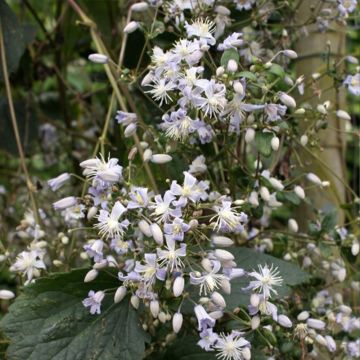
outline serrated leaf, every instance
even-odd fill
[[[224,52],[221,58],[221,66],[226,67],[230,59],[235,60],[238,64],[239,60],[239,53],[237,50],[233,49],[229,49],[225,51]]]
[[[139,322],[137,313],[131,306],[127,297],[119,304],[113,304],[113,294],[106,295],[101,307],[101,315],[91,315],[81,302],[91,288],[96,291],[112,288],[119,286],[117,278],[112,274],[102,272],[97,279],[90,283],[83,283],[84,276],[87,270],[81,269],[40,279],[33,284],[25,288],[23,294],[17,298],[0,324],[6,335],[11,340],[7,354],[7,360],[83,360],[87,359],[96,360],[111,360],[115,359],[130,360],[142,359],[145,346],[146,336]]]
[[[285,297],[291,295],[291,286],[295,286],[310,281],[310,275],[302,270],[296,265],[274,257],[270,255],[264,254],[248,248],[238,247],[240,248],[228,248],[227,250],[231,251],[235,257],[235,261],[238,267],[240,267],[247,271],[257,270],[258,265],[273,265],[278,268],[279,272],[283,279],[283,285],[276,288],[278,295],[273,295],[273,299]],[[242,289],[248,285],[250,280],[248,277],[241,277],[231,281],[231,288],[232,290],[231,295],[226,295],[225,298],[228,308],[230,309],[240,305],[249,305],[249,293],[245,293]]]
[[[263,155],[263,156],[268,157],[270,156],[272,152],[271,141],[274,135],[272,133],[257,131],[255,137],[255,142],[257,150]]]

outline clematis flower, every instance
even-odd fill
[[[157,248],[157,252],[159,263],[161,267],[165,267],[171,272],[174,270],[178,270],[184,267],[181,257],[186,257],[186,244],[181,243],[180,248],[176,249],[176,243],[174,239],[170,236],[166,235],[166,245],[165,249]]]
[[[99,229],[99,233],[102,237],[107,238],[122,237],[123,233],[130,223],[127,219],[126,219],[119,223],[119,219],[122,215],[127,210],[118,200],[112,208],[111,213],[106,210],[100,210],[100,213],[98,217],[98,223],[93,226]]]

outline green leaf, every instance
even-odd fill
[[[335,210],[327,213],[324,217],[321,223],[321,230],[324,232],[329,232],[333,230],[337,224],[337,213]]]
[[[10,73],[14,72],[17,68],[21,57],[26,47],[23,28],[20,24],[15,14],[14,13],[4,0],[0,0],[0,16],[5,48],[8,71]],[[0,70],[0,79],[3,80],[3,74]]]
[[[255,142],[257,149],[263,156],[268,157],[271,155],[272,151],[271,145],[271,141],[274,135],[272,133],[266,132],[257,131],[255,137]]]
[[[56,274],[49,277],[37,280],[34,284],[24,288],[24,293],[17,298],[0,324],[6,335],[11,340],[7,355],[8,360],[99,360],[111,360],[115,359],[130,360],[142,359],[145,347],[146,335],[140,325],[137,312],[132,308],[127,297],[119,304],[113,304],[113,294],[107,294],[101,305],[101,315],[91,315],[88,309],[83,306],[82,302],[91,288],[95,291],[118,287],[119,283],[115,275],[107,272],[101,272],[97,279],[90,283],[84,283],[83,280],[87,270],[80,269],[65,273]]]
[[[237,248],[227,248],[235,257],[235,261],[237,265],[247,271],[257,270],[258,265],[263,265],[268,264],[269,266],[273,265],[278,268],[280,274],[283,279],[283,285],[276,288],[278,295],[273,295],[272,299],[281,298],[291,295],[291,287],[310,281],[310,275],[302,270],[296,265],[263,253],[257,252],[254,250],[242,247]],[[232,291],[230,295],[224,296],[229,309],[235,308],[236,306],[249,304],[249,293],[244,292],[242,289],[248,285],[250,280],[248,277],[241,277],[231,281],[231,287]]]
[[[283,68],[280,65],[276,64],[272,64],[269,70],[268,71],[273,74],[281,78],[284,78],[285,76],[285,72]]]
[[[239,54],[237,50],[233,49],[229,49],[225,51],[224,52],[221,58],[221,66],[226,67],[230,59],[232,59],[236,61],[238,64],[239,60]]]
[[[257,81],[257,78],[255,74],[249,71],[244,71],[236,73],[236,76],[242,78],[246,78],[253,81]]]
[[[276,195],[277,200],[281,202],[289,202],[293,204],[294,205],[299,205],[301,201],[299,197],[293,192],[277,192]]]
[[[157,353],[154,360],[164,359],[181,360],[208,360],[217,359],[214,353],[204,351],[201,347],[197,345],[199,338],[196,334],[193,336],[185,336],[181,338],[176,340],[166,351],[163,355],[163,357],[159,357]]]

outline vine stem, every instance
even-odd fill
[[[75,0],[68,0],[69,5],[71,6],[80,17],[83,23],[90,28],[91,36],[94,42],[96,47],[99,52],[105,55],[110,59],[108,52],[100,37],[96,31],[96,25],[84,12],[78,5]],[[121,93],[116,79],[108,63],[104,65],[105,70],[114,92],[117,100],[120,106],[123,111],[128,111],[125,101]],[[133,135],[133,139],[141,159],[142,159],[144,167],[150,182],[151,186],[155,193],[159,193],[155,180],[150,167],[148,163],[143,160],[143,152],[138,135],[136,133]]]
[[[9,80],[9,76],[7,68],[6,52],[5,47],[3,33],[2,23],[0,18],[0,53],[4,81],[7,100],[9,108],[10,116],[20,159],[20,164],[26,179],[26,185],[28,189],[34,215],[35,220],[37,224],[40,224],[40,217],[36,200],[34,193],[36,192],[36,188],[32,182],[29,173],[26,163],[24,152],[20,137],[13,101],[11,90],[11,86]]]

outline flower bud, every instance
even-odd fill
[[[221,249],[216,249],[214,252],[215,257],[219,260],[222,261],[230,261],[234,260],[234,256],[228,251]]]
[[[237,94],[244,95],[244,88],[242,84],[240,84],[242,83],[238,81],[236,82],[235,82],[233,86],[234,90]]]
[[[280,144],[280,140],[279,138],[275,136],[275,138],[274,136],[271,140],[271,146],[273,150],[274,151],[278,151]]]
[[[302,311],[302,312],[298,314],[297,319],[299,321],[304,321],[308,319],[309,317],[310,316],[308,311]]]
[[[301,145],[305,147],[307,145],[308,141],[308,136],[306,135],[302,135],[300,139],[300,141]]]
[[[327,344],[326,340],[321,334],[317,334],[315,338],[316,342],[323,346],[326,346]]]
[[[124,33],[128,34],[132,33],[138,29],[139,27],[139,23],[135,21],[132,21],[128,23],[125,27],[123,31]]]
[[[234,241],[227,237],[223,236],[213,236],[212,241],[212,242],[215,246],[224,247],[228,247],[233,245],[234,243]]]
[[[227,16],[228,16],[232,13],[230,11],[227,7],[220,5],[219,5],[215,7],[215,12],[222,15]]]
[[[238,65],[236,61],[232,59],[231,58],[228,62],[227,66],[227,70],[232,73],[236,72],[238,69]]]
[[[188,225],[190,226],[190,229],[195,229],[197,228],[199,224],[197,219],[193,219],[191,220],[190,220]]]
[[[342,110],[338,110],[336,113],[337,117],[344,120],[351,120],[351,117],[350,116],[346,111]]]
[[[253,207],[255,207],[259,206],[259,204],[258,193],[256,191],[252,191],[250,194],[248,201]]]
[[[98,275],[98,271],[95,269],[93,269],[88,272],[87,273],[84,279],[84,281],[85,283],[93,281]]]
[[[318,106],[317,104],[317,111],[324,115],[325,115],[327,114],[327,110],[323,104],[319,104]]]
[[[70,174],[66,172],[60,175],[55,178],[48,180],[47,182],[52,191],[56,191],[57,190],[65,184],[70,178]]]
[[[165,312],[160,312],[158,316],[158,318],[161,323],[165,323],[167,320],[167,316]]]
[[[224,297],[219,293],[215,291],[211,296],[211,299],[213,303],[221,307],[221,308],[225,308],[226,307],[226,303]]]
[[[146,162],[150,161],[152,156],[152,150],[150,149],[146,149],[143,154],[143,161]]]
[[[183,315],[180,313],[178,312],[174,314],[172,321],[172,325],[174,333],[178,333],[180,330],[182,326],[183,322]]]
[[[280,92],[279,94],[279,98],[282,103],[287,106],[291,108],[295,108],[296,106],[296,102],[294,98],[287,94],[283,92]]]
[[[139,307],[140,301],[139,302],[139,297],[135,295],[132,295],[130,301],[131,305],[136,309],[140,308]]]
[[[92,207],[88,210],[87,217],[87,219],[90,220],[96,215],[98,210],[97,207],[94,206]]]
[[[175,297],[178,297],[183,293],[184,287],[185,282],[183,277],[182,276],[178,276],[174,281],[173,286],[173,293]]]
[[[308,318],[307,321],[307,325],[311,328],[318,330],[324,330],[326,325],[324,321],[312,318]]]
[[[360,245],[358,240],[354,240],[351,247],[351,252],[353,256],[357,256],[359,253],[360,249]]]
[[[157,223],[154,223],[150,225],[150,228],[152,236],[158,245],[162,245],[163,243],[163,233],[160,227]]]
[[[172,159],[172,157],[170,155],[166,154],[153,154],[151,158],[151,162],[158,164],[163,164],[171,161]]]
[[[331,352],[335,352],[337,348],[336,343],[333,338],[334,337],[332,337],[328,335],[325,336],[326,344],[326,345],[329,351]]]
[[[294,189],[295,194],[301,199],[305,199],[305,194],[304,189],[300,186],[295,186]]]
[[[260,302],[260,296],[257,294],[253,293],[252,295],[251,293],[250,300],[250,304],[254,307],[258,307]]]
[[[304,108],[298,108],[295,112],[295,114],[301,115],[305,113],[306,112]]]
[[[0,299],[5,300],[9,300],[15,297],[15,295],[12,291],[8,290],[0,290]]]
[[[291,219],[288,220],[288,225],[289,231],[293,233],[297,233],[299,229],[298,222],[297,224],[296,220],[291,218]]]
[[[275,189],[281,191],[284,189],[284,186],[281,181],[273,177],[272,177],[268,179],[270,183],[273,187]]]
[[[224,67],[221,66],[217,68],[216,71],[216,76],[219,77],[223,75],[225,71]]]
[[[251,323],[251,328],[252,330],[256,330],[259,327],[261,320],[259,316],[254,316],[253,318],[252,316]]]
[[[292,327],[292,323],[290,319],[285,315],[282,314],[278,316],[277,321],[280,325],[287,328],[291,328]]]
[[[149,7],[149,5],[145,2],[141,2],[133,4],[130,8],[131,11],[136,12],[141,12],[146,11]]]
[[[296,59],[298,56],[296,52],[290,49],[287,49],[283,51],[283,54],[289,58],[292,59]]]
[[[90,54],[88,57],[89,60],[95,63],[104,64],[106,64],[108,61],[108,57],[106,55],[97,53],[93,53],[95,54]]]
[[[150,303],[150,310],[153,317],[156,318],[158,317],[160,308],[159,303],[157,300],[152,300]]]
[[[121,302],[126,295],[127,291],[126,287],[124,286],[120,286],[116,291],[114,297],[114,302],[117,303]]]
[[[262,199],[266,202],[268,202],[270,199],[270,193],[267,187],[263,186],[260,188],[260,192],[259,192]]]
[[[251,358],[251,351],[249,347],[244,347],[241,352],[241,354],[244,360],[250,360]]]
[[[73,196],[69,196],[57,201],[58,202],[53,203],[53,208],[56,210],[63,210],[65,209],[73,206],[76,205],[77,201],[75,197]]]
[[[136,133],[137,125],[136,123],[132,123],[130,124],[125,128],[124,135],[126,138],[130,137]]]
[[[253,128],[249,128],[246,130],[245,137],[245,141],[246,143],[250,143],[254,140],[256,132],[255,131]]]
[[[322,186],[322,182],[318,176],[313,173],[308,173],[307,175],[307,179],[311,182],[316,185]]]
[[[224,293],[228,295],[231,294],[231,284],[229,280],[225,278],[222,278],[220,284],[222,285],[220,285]]]
[[[145,220],[140,220],[138,224],[140,230],[144,235],[148,237],[152,237],[152,234],[150,226]]]

